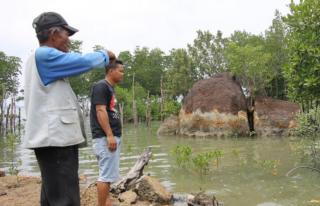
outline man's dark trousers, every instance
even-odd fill
[[[75,146],[61,147],[48,147],[38,148],[34,149],[37,160],[40,168],[42,180],[41,195],[40,201],[42,206],[80,206],[79,182],[78,175],[78,169],[79,165],[78,160],[78,147],[76,144]]]

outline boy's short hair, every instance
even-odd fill
[[[117,68],[119,64],[120,65],[123,65],[123,62],[121,60],[117,60],[113,62],[108,64],[105,68],[106,75],[110,70]]]

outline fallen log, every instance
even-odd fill
[[[130,170],[122,179],[115,183],[111,185],[111,193],[115,194],[117,195],[121,193],[129,190],[133,188],[139,181],[139,180],[143,175],[143,170],[144,168],[148,163],[150,159],[152,154],[151,149],[151,147],[149,147],[145,149],[145,150],[140,156],[137,160],[135,164]]]

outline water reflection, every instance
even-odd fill
[[[145,168],[145,172],[157,177],[169,190],[181,195],[192,192],[203,190],[214,194],[227,205],[287,205],[309,205],[309,201],[313,199],[320,199],[319,191],[320,185],[319,174],[304,170],[290,178],[285,176],[286,172],[295,166],[299,161],[299,157],[293,148],[294,140],[287,138],[260,138],[256,139],[244,138],[238,139],[234,138],[216,139],[199,139],[180,137],[156,137],[156,130],[159,124],[154,124],[151,131],[143,126],[135,129],[130,125],[125,126],[122,143],[120,171],[122,175],[126,174],[134,163],[136,159],[146,147],[151,146],[153,155],[149,165]],[[196,153],[218,149],[224,152],[219,168],[214,167],[208,175],[201,175],[191,168],[180,168],[176,166],[175,158],[172,154],[172,150],[178,145],[187,145],[191,146],[194,153]],[[98,171],[96,160],[91,148],[91,142],[89,137],[89,147],[80,149],[80,165],[79,174],[86,176],[89,182],[95,181]],[[39,170],[32,150],[22,149],[18,143],[15,155],[15,159],[20,159],[21,163],[19,167],[20,174],[39,176]],[[0,168],[8,170],[10,166],[10,153],[2,140],[0,143]]]

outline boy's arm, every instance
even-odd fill
[[[115,151],[117,148],[117,144],[112,132],[112,130],[110,126],[109,121],[108,115],[106,109],[106,105],[96,105],[95,110],[96,108],[97,119],[101,127],[106,135],[108,145],[107,143],[107,145],[110,151]]]

